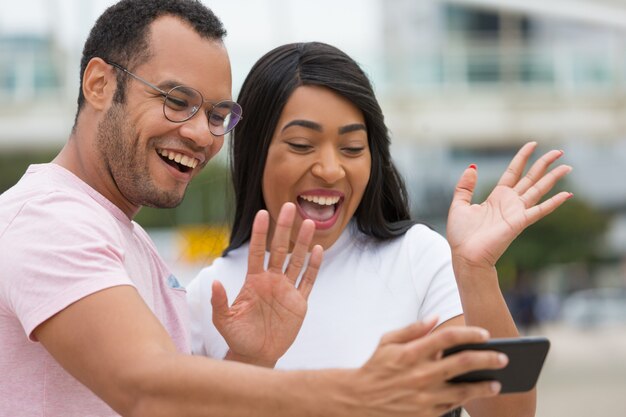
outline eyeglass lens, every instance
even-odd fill
[[[203,97],[198,91],[192,88],[183,86],[177,86],[168,92],[165,98],[164,107],[164,114],[167,119],[173,122],[182,122],[187,120],[194,116],[203,105]],[[241,117],[242,111],[241,107],[236,103],[231,101],[224,101],[216,104],[208,114],[209,131],[213,134],[219,136],[223,135],[231,131],[239,121]]]

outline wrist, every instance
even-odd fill
[[[496,273],[496,268],[494,264],[485,260],[480,260],[476,261],[462,256],[452,254],[452,265],[456,274],[475,274],[482,275]]]
[[[468,289],[476,290],[480,288],[484,291],[490,288],[500,290],[497,271],[494,265],[484,262],[473,262],[464,258],[456,257],[452,257],[452,264],[455,277],[460,291],[470,288]]]
[[[239,362],[262,367],[270,368],[274,368],[276,364],[277,360],[272,361],[260,358],[251,357],[249,356],[241,355],[229,349],[226,354],[224,358],[226,360]]]
[[[365,398],[361,395],[359,387],[365,378],[360,373],[361,369],[342,369],[340,370],[328,370],[322,371],[322,384],[327,407],[320,415],[328,416],[343,415],[355,415],[357,410],[363,407]]]

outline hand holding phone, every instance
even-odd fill
[[[474,350],[490,350],[502,352],[508,356],[509,361],[506,367],[499,369],[482,370],[469,372],[455,377],[448,381],[452,383],[485,381],[490,380],[498,380],[502,386],[500,393],[508,393],[529,391],[535,386],[551,343],[544,337],[519,337],[517,338],[510,338],[492,339],[484,343],[455,346],[444,351],[443,357],[469,349]]]

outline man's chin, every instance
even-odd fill
[[[139,204],[142,206],[149,207],[153,208],[166,209],[178,207],[182,202],[184,197],[184,193],[180,195],[174,194],[161,195],[157,198],[153,195],[148,198],[144,199],[144,201]]]

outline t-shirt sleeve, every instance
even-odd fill
[[[211,303],[212,289],[212,284],[217,275],[222,275],[218,272],[220,262],[219,258],[214,264],[203,269],[192,281],[187,287],[187,296],[191,318],[190,326],[191,336],[191,347],[194,354],[207,356],[218,359],[223,359],[228,351],[228,346],[219,332],[215,327],[212,320],[212,307]],[[232,303],[233,299],[229,299],[229,303]]]
[[[423,225],[417,225],[408,231],[410,242],[411,251],[414,255],[411,262],[412,274],[416,287],[423,287],[426,282],[424,298],[419,311],[419,317],[423,319],[431,315],[438,315],[440,324],[452,318],[463,314],[460,297],[452,266],[450,248],[446,240],[436,232]]]
[[[74,196],[61,193],[51,193],[26,203],[5,229],[0,239],[0,268],[2,276],[0,280],[0,295],[3,305],[11,309],[20,322],[26,335],[35,341],[32,331],[40,324],[73,303],[95,292],[118,285],[133,285],[124,266],[124,249],[120,232],[115,220],[106,210],[85,196]]]

